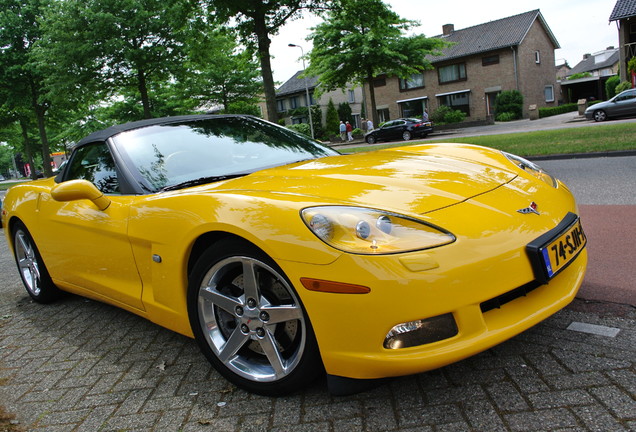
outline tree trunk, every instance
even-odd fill
[[[43,166],[43,171],[46,177],[49,177],[53,175],[51,164],[50,150],[45,125],[45,113],[46,109],[40,105],[36,107],[36,112],[38,127],[41,143],[41,147]],[[35,170],[35,167],[32,168]]]
[[[23,141],[25,155],[31,169],[31,178],[36,181],[37,177],[34,167],[34,162],[32,154],[30,148],[30,144],[28,136],[28,132],[26,124],[22,118],[19,122],[20,124]],[[22,172],[21,174],[27,174]]]
[[[264,18],[264,16],[254,17],[255,29],[258,41],[258,53],[260,61],[267,112],[267,119],[272,122],[278,122],[278,117],[274,82],[272,74],[269,49],[271,42],[269,38]]]
[[[153,118],[152,117],[146,79],[146,76],[142,68],[138,67],[137,70],[138,85],[138,89],[140,93],[144,114],[144,118],[147,119]]]
[[[366,80],[369,86],[369,92],[371,107],[371,119],[372,117],[374,127],[377,128],[379,127],[379,118],[376,107],[376,102],[374,89],[373,82],[373,77],[371,71],[367,72],[367,78]]]

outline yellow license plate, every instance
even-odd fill
[[[543,282],[546,282],[557,274],[576,258],[586,245],[587,239],[583,230],[580,219],[573,214],[570,213],[560,226],[550,232],[528,246],[538,279]]]

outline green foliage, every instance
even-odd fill
[[[504,122],[516,120],[518,119],[517,114],[510,112],[501,112],[496,115],[495,120],[500,122]]]
[[[592,74],[589,72],[584,72],[580,73],[576,73],[572,75],[568,76],[566,80],[574,80],[584,78],[592,77]]]
[[[307,123],[302,123],[298,124],[294,124],[287,126],[288,129],[296,131],[309,137],[311,137],[311,132],[310,125]]]
[[[555,107],[543,107],[539,108],[539,117],[542,118],[562,114],[569,112],[578,111],[578,103],[569,103],[565,104]]]
[[[317,105],[313,105],[311,108],[311,112],[314,131],[314,137],[318,138],[319,137],[324,137],[324,127],[322,121],[322,109]]]
[[[352,135],[362,135],[363,133],[363,131],[359,128],[354,128],[352,131]]]
[[[427,38],[423,35],[405,36],[406,32],[418,23],[401,18],[381,0],[335,0],[332,7],[326,12],[324,21],[314,28],[310,38],[313,42],[313,48],[309,55],[311,61],[307,73],[319,77],[319,91],[325,91],[346,88],[352,83],[359,84],[364,82],[371,83],[374,76],[385,74],[406,77],[432,67],[427,56],[438,52],[447,45],[442,39]],[[378,123],[373,86],[370,86],[371,96],[371,114],[375,125]]]
[[[455,123],[462,122],[465,118],[465,113],[459,110],[454,110],[448,106],[442,105],[433,112],[430,116],[431,121],[437,124],[442,124]]]
[[[257,51],[260,62],[263,90],[266,102],[269,121],[276,121],[277,113],[274,81],[272,76],[270,52],[270,36],[276,34],[287,21],[300,17],[303,10],[324,9],[329,2],[321,0],[203,0],[201,3],[207,8],[207,12],[219,22],[233,25],[241,38],[241,42],[252,51]]]
[[[636,73],[636,55],[629,60],[627,67],[628,72],[631,73]]]
[[[333,102],[330,97],[327,107],[326,118],[326,122],[325,127],[327,135],[339,135],[339,124],[340,122],[338,113]]]
[[[605,82],[605,87],[606,95],[607,99],[611,99],[613,97],[617,94],[616,88],[619,84],[620,82],[620,77],[616,75],[611,77]]]
[[[249,102],[243,101],[237,101],[235,102],[230,102],[228,108],[225,110],[223,110],[223,113],[228,114],[243,114],[252,115],[257,117],[261,117],[261,112],[258,106]]]
[[[338,106],[338,114],[339,118],[341,121],[353,123],[352,111],[351,107],[348,103],[344,102],[346,103],[340,103]]]
[[[615,90],[616,94],[617,94],[622,93],[621,92],[632,88],[632,84],[631,83],[627,81],[623,81],[615,87]]]
[[[518,90],[511,90],[509,91],[504,91],[498,94],[495,100],[495,107],[496,119],[498,119],[501,114],[507,113],[512,114],[512,118],[509,120],[519,119],[522,117],[523,103],[523,96]],[[503,122],[508,120],[499,120]]]

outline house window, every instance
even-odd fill
[[[470,116],[469,94],[468,90],[463,92],[443,95],[438,96],[439,104],[447,106],[455,110],[459,110],[463,112],[468,116]]]
[[[554,102],[554,89],[552,85],[548,85],[544,87],[545,102]]]
[[[280,99],[278,100],[277,101],[277,108],[278,112],[285,112],[286,110],[285,104],[285,100],[284,99]]]
[[[348,102],[351,103],[355,103],[355,94],[354,90],[350,89],[349,91],[348,89]]]
[[[355,128],[360,128],[361,124],[361,118],[360,114],[352,114],[352,118],[353,122],[352,126]]]
[[[461,63],[462,64],[457,64],[441,67],[438,70],[439,80],[440,84],[467,80],[465,64]]]
[[[402,117],[412,117],[421,118],[425,109],[427,108],[427,98],[412,100],[407,101],[399,102],[399,105]]]
[[[399,84],[400,90],[407,90],[415,88],[420,88],[425,86],[424,81],[424,76],[421,72],[416,74],[412,74],[409,78],[399,78]]]
[[[298,108],[299,106],[299,101],[297,96],[295,96],[290,98],[289,97],[290,104],[290,108],[293,109]]]
[[[311,105],[315,105],[316,104],[315,100],[313,96],[314,95],[310,93],[309,96],[310,103]],[[309,106],[309,104],[307,104],[307,98],[306,94],[303,94],[302,99],[303,100],[305,104],[304,106]]]
[[[487,66],[497,64],[499,64],[500,60],[498,54],[494,55],[488,56],[482,58],[482,66]]]
[[[375,78],[373,81],[373,86],[376,87],[381,87],[386,85],[386,79],[385,77],[381,77],[379,78]]]
[[[378,118],[380,123],[382,123],[388,121],[390,118],[389,108],[384,108],[382,109],[377,109]],[[376,127],[378,126],[380,125],[376,125]]]
[[[540,51],[535,51],[535,62],[536,64],[540,64],[541,63],[540,56]]]

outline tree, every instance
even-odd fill
[[[268,115],[268,121],[277,122],[277,109],[275,95],[275,87],[271,69],[270,52],[270,35],[275,35],[287,21],[299,17],[303,10],[314,10],[322,8],[328,2],[324,0],[206,0],[215,17],[222,22],[234,22],[245,46],[255,47],[260,61],[262,80]]]
[[[620,77],[616,75],[611,77],[605,82],[606,97],[607,99],[611,99],[613,97],[617,94],[616,88],[620,83]]]
[[[258,66],[251,53],[246,50],[240,51],[235,37],[227,29],[214,27],[200,20],[193,25],[192,31],[199,37],[189,37],[190,42],[187,47],[187,58],[186,65],[187,69],[193,72],[185,77],[179,84],[183,94],[198,101],[201,106],[211,107],[217,105],[221,105],[224,112],[236,111],[239,106],[243,110],[248,109],[253,112],[253,108],[257,105],[262,88]]]
[[[339,103],[338,108],[338,112],[339,118],[341,121],[353,123],[352,110],[350,105],[346,102],[342,103]]]
[[[129,97],[134,94],[134,101],[141,103],[143,119],[153,117],[152,91],[161,88],[164,83],[177,79],[184,73],[184,47],[187,41],[185,27],[192,12],[191,3],[178,0],[64,0],[55,2],[55,7],[44,22],[46,37],[39,46],[40,64],[48,70],[49,83],[55,95],[73,99],[76,104],[104,101],[111,97]]]
[[[328,136],[335,135],[339,134],[339,116],[332,99],[330,98],[327,106],[326,117],[326,122],[325,126],[326,130]]]
[[[6,120],[10,118],[19,123],[22,129],[22,136],[27,138],[29,129],[35,121],[39,135],[44,173],[52,175],[49,143],[46,128],[46,115],[51,105],[44,82],[44,76],[33,56],[33,49],[43,36],[40,21],[44,12],[49,6],[49,2],[45,0],[0,0],[0,74],[0,110],[10,117],[5,117],[5,127],[9,126]],[[31,154],[30,145],[26,144],[25,150]],[[25,143],[30,141],[25,138]]]
[[[373,122],[378,125],[378,120],[373,83],[373,78],[380,74],[394,75],[403,78],[433,68],[426,55],[439,53],[447,44],[440,39],[427,38],[423,35],[407,36],[403,34],[417,23],[401,18],[380,0],[336,0],[332,9],[327,12],[325,21],[314,28],[308,39],[313,40],[313,48],[309,55],[311,63],[306,74],[319,76],[318,91],[328,91],[347,87],[350,83],[359,84],[368,83]]]
[[[523,103],[523,96],[518,90],[511,90],[509,91],[503,91],[496,96],[495,101],[495,111],[497,116],[505,113],[509,113],[512,115],[511,119],[519,119],[522,117]]]

